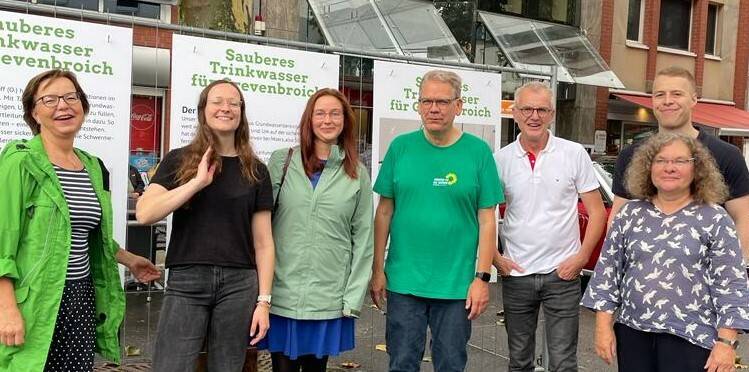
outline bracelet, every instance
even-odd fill
[[[718,337],[716,341],[727,345],[735,350],[737,349],[739,343],[738,339],[731,340],[726,338],[720,337]]]
[[[272,296],[269,294],[265,295],[259,295],[257,298],[257,302],[268,302],[270,305]]]

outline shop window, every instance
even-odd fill
[[[99,11],[99,0],[37,0],[36,2],[39,4],[51,5],[63,7],[67,7],[71,8],[84,10]]]
[[[639,42],[643,42],[643,30],[644,0],[630,0],[629,3],[627,26],[627,40],[630,40]]]
[[[172,5],[172,0],[154,0],[150,2],[133,0],[30,0],[34,3],[85,10],[124,15],[144,18],[157,19],[161,19],[161,4]]]
[[[133,0],[104,0],[104,12],[107,13],[119,14],[138,17],[156,19],[160,19],[161,10],[160,4]]]
[[[707,19],[705,53],[711,55],[720,56],[719,37],[719,20],[720,6],[717,4],[708,4],[708,14]]]
[[[689,50],[689,45],[691,29],[691,20],[692,4],[691,0],[663,0],[661,3],[659,27],[659,45],[664,47],[683,50]]]
[[[521,16],[521,17],[571,25],[579,25],[579,9],[580,2],[573,0],[531,0],[478,0],[478,9],[484,11]]]

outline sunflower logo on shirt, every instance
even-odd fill
[[[453,172],[449,172],[443,177],[435,177],[433,181],[433,186],[436,187],[444,187],[451,186],[457,183],[458,179],[457,173]]]

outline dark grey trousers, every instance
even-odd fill
[[[581,295],[580,280],[564,281],[554,272],[547,274],[533,274],[525,276],[509,277],[502,277],[503,301],[510,358],[509,372],[530,372],[534,370],[535,339],[539,310],[544,309],[544,327],[549,349],[549,370],[555,372],[568,372],[577,371],[577,351],[579,316],[579,304]]]
[[[171,268],[160,316],[153,360],[153,372],[178,372],[195,371],[198,354],[206,340],[208,353],[207,364],[207,372],[240,372],[243,366],[246,348],[249,342],[249,330],[258,292],[257,274],[256,270],[204,265],[191,265]]]

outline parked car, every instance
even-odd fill
[[[614,197],[612,190],[613,174],[612,176],[614,166],[615,158],[611,159],[607,157],[596,158],[593,164],[598,181],[600,186],[599,191],[602,197],[606,211],[606,216],[607,220],[611,211]],[[593,273],[605,239],[605,231],[599,239],[589,259],[582,272],[582,284],[584,289]],[[589,217],[582,202],[578,200],[578,216],[580,228],[580,237],[584,237]]]

